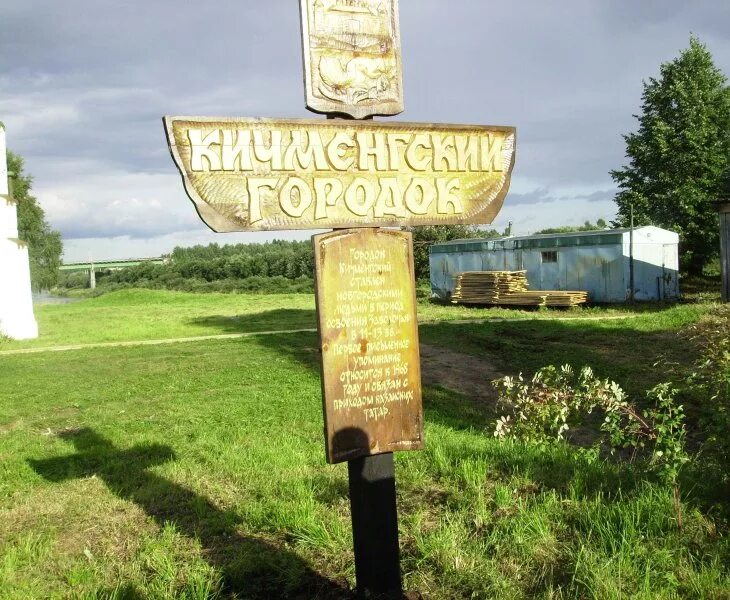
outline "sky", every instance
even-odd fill
[[[157,256],[178,246],[307,238],[312,232],[285,232],[214,234],[199,220],[169,154],[161,120],[162,115],[312,118],[305,108],[298,1],[294,0],[219,0],[215,2],[151,0],[0,0],[0,121],[5,122],[9,148],[24,157],[39,200],[51,225],[63,233],[65,262]],[[511,220],[515,234],[526,234],[547,227],[615,217],[615,187],[608,172],[626,163],[622,134],[634,131],[641,104],[642,81],[658,76],[660,64],[677,56],[694,34],[709,47],[719,68],[730,75],[730,2],[726,0],[517,0],[508,3],[482,0],[399,0],[406,111],[393,120],[516,126],[517,154],[511,189],[493,226],[502,231]]]

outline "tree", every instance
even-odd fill
[[[49,289],[58,282],[59,270],[63,248],[60,233],[51,229],[45,218],[45,213],[35,197],[31,196],[32,176],[24,174],[24,160],[18,155],[8,152],[8,170],[11,174],[12,192],[17,204],[19,238],[28,243],[31,278],[33,290]]]
[[[650,78],[644,85],[641,115],[635,115],[639,122],[638,131],[624,136],[629,165],[610,173],[620,190],[615,199],[618,206],[617,225],[628,226],[632,204],[636,225],[653,224],[677,231],[680,235],[684,266],[690,273],[700,274],[705,263],[718,252],[718,235],[717,214],[712,202],[723,194],[730,162],[730,92],[725,75],[714,65],[711,53],[698,39],[692,37],[688,48],[672,61],[661,65],[659,79]]]
[[[577,232],[595,231],[602,230],[607,228],[607,224],[604,219],[598,218],[595,224],[594,224],[589,221],[585,221],[583,225],[577,226],[563,226],[551,228],[547,228],[536,232],[536,234],[555,234]]]
[[[403,229],[412,233],[413,237],[415,272],[416,279],[429,279],[429,258],[428,249],[432,244],[457,239],[482,238],[488,238],[501,237],[496,230],[479,230],[477,226],[463,225],[441,225],[437,226],[428,226],[408,227]]]

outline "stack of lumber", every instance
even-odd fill
[[[527,291],[511,293],[501,297],[497,303],[502,304],[530,306],[562,306],[567,307],[574,306],[587,302],[587,292],[581,291],[548,291]]]
[[[496,303],[507,294],[523,292],[528,289],[526,271],[470,271],[458,273],[455,283],[455,288],[451,302],[474,303]]]
[[[529,291],[526,275],[526,271],[470,271],[459,273],[456,278],[455,288],[452,298],[452,303],[469,304],[485,304],[531,306],[563,306],[567,307],[585,303],[589,297],[586,291]]]

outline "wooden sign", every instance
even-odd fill
[[[415,450],[423,447],[420,367],[411,234],[394,230],[358,229],[340,231],[314,236],[318,320],[322,353],[322,380],[327,456],[328,462],[335,463],[365,456],[402,450]]]
[[[403,111],[403,93],[400,34],[397,0],[300,0],[305,81],[306,108],[319,113],[342,113],[360,119],[374,115],[395,115]]]
[[[187,192],[205,223],[217,232],[478,223],[490,223],[499,211],[509,187],[515,156],[515,128],[508,127],[338,121],[164,117],[170,150],[182,175]]]

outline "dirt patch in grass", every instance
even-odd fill
[[[481,358],[457,352],[438,346],[421,344],[420,348],[422,384],[427,385],[439,385],[457,392],[474,400],[481,406],[493,408],[497,399],[497,395],[491,382],[495,379],[505,376],[495,366],[489,358]]]

